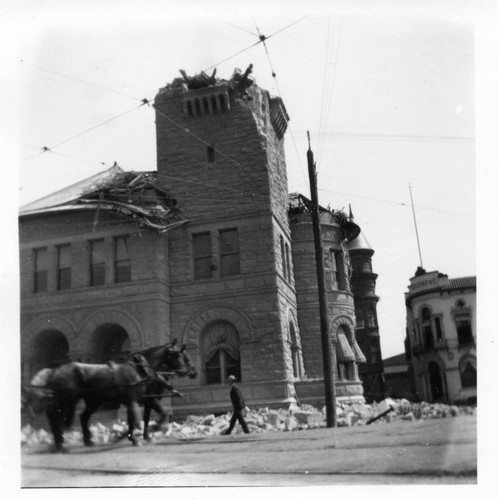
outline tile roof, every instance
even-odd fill
[[[449,290],[467,288],[476,288],[476,276],[472,276],[468,277],[465,277],[449,279],[448,282],[440,287],[444,290]]]

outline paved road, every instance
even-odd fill
[[[65,454],[53,454],[45,445],[22,450],[22,488],[45,487],[156,486],[288,486],[380,484],[477,484],[477,420],[475,416],[458,417],[416,422],[401,422],[344,428],[223,436],[184,440],[165,438],[148,445],[133,448],[127,441],[88,448],[78,445],[69,445]]]

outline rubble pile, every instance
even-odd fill
[[[412,403],[407,400],[393,400],[388,398],[379,403],[366,404],[359,402],[338,402],[336,407],[337,427],[385,423],[396,421],[410,421],[452,417],[475,414],[476,406],[460,406],[435,403]],[[326,427],[326,409],[319,410],[309,405],[284,409],[272,409],[266,408],[248,409],[245,418],[251,433],[280,432]],[[203,416],[191,415],[181,422],[174,421],[154,431],[156,424],[150,421],[151,436],[156,439],[167,437],[182,439],[189,439],[220,435],[228,428],[231,414],[217,416],[211,414]],[[107,426],[99,422],[90,426],[94,443],[99,444],[106,444],[126,434],[127,424],[124,420],[119,419]],[[43,429],[35,429],[27,424],[21,431],[21,444],[26,446],[53,442],[51,434]],[[64,435],[66,443],[82,444],[82,432],[76,426]],[[232,433],[237,434],[242,432],[238,423]],[[137,430],[136,434],[141,436],[141,430]]]

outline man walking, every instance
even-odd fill
[[[243,429],[244,433],[248,434],[250,432],[246,423],[242,412],[245,408],[245,404],[242,393],[235,383],[237,378],[234,375],[230,375],[228,378],[232,385],[230,391],[230,396],[233,407],[233,414],[231,418],[229,428],[223,434],[230,435],[234,427],[237,420],[238,420]]]

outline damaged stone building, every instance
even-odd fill
[[[310,203],[302,194],[288,194],[284,139],[289,117],[282,100],[256,85],[249,68],[245,73],[237,71],[228,81],[204,74],[176,79],[158,92],[155,99],[157,147],[157,172],[126,172],[117,166],[23,207],[20,212],[22,378],[25,383],[40,367],[56,365],[69,359],[93,362],[124,358],[131,352],[176,340],[185,345],[200,375],[195,379],[174,381],[185,397],[172,400],[175,414],[220,411],[229,407],[226,379],[230,373],[240,379],[248,405],[285,406],[297,401],[323,405],[323,377],[316,273]],[[351,285],[352,266],[348,249],[361,230],[344,212],[320,208],[325,263],[330,332],[336,344],[336,392],[338,398],[364,399],[358,365],[367,361],[356,340],[355,302]]]

